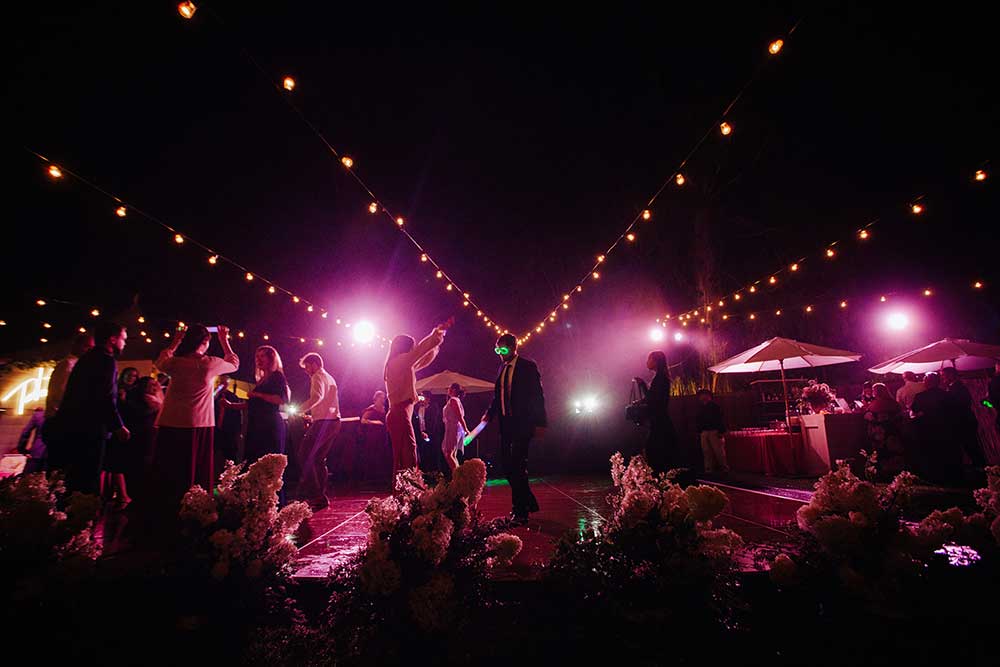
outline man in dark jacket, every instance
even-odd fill
[[[723,438],[725,431],[723,415],[721,408],[714,400],[711,390],[703,388],[697,391],[697,396],[700,404],[696,417],[696,427],[700,435],[700,441],[704,462],[705,472],[729,472]]]
[[[51,468],[64,471],[67,491],[97,494],[105,444],[111,435],[122,441],[129,439],[129,432],[124,426],[117,407],[117,369],[116,360],[125,346],[127,333],[122,325],[111,322],[102,322],[96,329],[94,338],[96,346],[80,358],[70,375],[65,392],[56,415],[48,421],[46,432]]]
[[[951,417],[953,431],[974,466],[982,469],[986,464],[985,457],[978,440],[978,422],[973,409],[973,399],[967,386],[961,381],[957,369],[953,367],[944,367],[941,373],[949,399],[948,403]]]
[[[500,450],[500,459],[512,492],[512,508],[511,519],[515,524],[522,525],[527,522],[529,513],[539,511],[538,503],[529,486],[527,464],[530,441],[534,437],[542,437],[547,424],[543,390],[537,365],[531,360],[517,355],[517,340],[512,334],[504,334],[496,342],[495,351],[504,361],[495,385],[494,398],[482,419],[485,424],[495,417],[499,418],[501,445]]]
[[[916,456],[912,456],[914,466],[922,476],[933,481],[948,484],[960,483],[962,476],[962,448],[954,439],[951,403],[953,399],[940,386],[940,375],[931,371],[924,376],[925,391],[914,397],[911,410],[914,416],[913,429]]]

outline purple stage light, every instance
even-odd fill
[[[665,336],[664,331],[662,327],[655,327],[650,330],[649,335],[651,340],[655,342],[660,342],[664,340]]]
[[[910,318],[906,313],[895,311],[888,314],[886,318],[886,324],[888,328],[894,331],[901,331],[907,328],[910,323]]]
[[[353,334],[355,341],[362,343],[369,343],[375,338],[375,328],[372,323],[363,320],[356,323],[353,328],[354,330]]]
[[[680,342],[684,340],[684,336],[683,333],[678,331],[679,332],[675,332],[673,337],[676,342]]]

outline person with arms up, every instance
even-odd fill
[[[409,335],[398,335],[392,340],[384,369],[384,375],[389,405],[386,423],[393,455],[393,480],[399,471],[417,466],[417,444],[413,424],[413,412],[417,397],[415,373],[430,365],[436,357],[452,321],[450,320],[437,326],[431,333],[418,343]]]
[[[512,334],[503,334],[496,342],[494,351],[501,359],[503,363],[496,381],[493,400],[482,418],[482,422],[488,423],[497,417],[500,428],[500,459],[512,492],[512,510],[510,518],[514,525],[524,525],[528,520],[529,513],[539,511],[537,500],[530,488],[528,474],[528,460],[530,443],[533,438],[543,436],[547,423],[544,394],[538,368],[535,362],[517,354],[517,340]]]
[[[211,333],[204,325],[196,324],[175,336],[171,345],[161,352],[155,366],[171,375],[171,384],[163,399],[162,409],[156,422],[157,430],[154,449],[153,471],[162,486],[162,501],[176,507],[189,488],[197,484],[210,493],[214,487],[214,433],[215,425],[214,384],[217,376],[235,372],[239,366],[239,359],[230,346],[227,326],[217,326],[217,335],[224,357],[206,355],[211,341]]]
[[[315,511],[326,508],[329,504],[326,492],[329,475],[327,458],[341,427],[337,381],[325,370],[323,358],[318,353],[309,353],[300,360],[299,365],[310,378],[310,396],[306,403],[300,406],[302,414],[311,413],[312,421],[301,440],[297,457],[301,468],[298,496],[309,504],[310,508]]]
[[[111,436],[120,441],[129,440],[130,433],[123,423],[117,407],[117,360],[126,345],[127,332],[123,326],[115,322],[103,321],[96,327],[94,337],[96,345],[80,357],[73,368],[57,411],[45,427],[45,440],[48,447],[51,467],[65,472],[66,490],[98,495],[102,463],[106,442]]]

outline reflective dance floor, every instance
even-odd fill
[[[537,578],[559,539],[567,534],[580,535],[609,518],[610,512],[606,499],[611,490],[610,478],[604,474],[588,476],[559,475],[532,478],[531,485],[541,510],[531,515],[528,525],[509,529],[523,540],[523,550],[510,567],[494,574],[499,579],[528,580]],[[330,507],[315,514],[298,535],[299,551],[294,576],[301,579],[324,578],[329,570],[363,547],[368,525],[364,510],[368,499],[387,494],[383,487],[342,492],[332,499]],[[778,544],[790,539],[784,528],[794,520],[796,510],[809,499],[809,492],[796,487],[766,486],[749,481],[728,479],[720,482],[702,481],[717,484],[730,498],[730,506],[717,523],[738,532],[749,545]],[[490,480],[479,506],[485,520],[506,516],[510,510],[511,497],[509,487],[502,480]],[[748,552],[740,561],[744,569],[755,569]]]

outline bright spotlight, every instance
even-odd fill
[[[678,331],[679,332],[675,332],[673,337],[676,342],[680,342],[684,340],[684,334]]]
[[[651,340],[655,342],[659,342],[664,340],[665,334],[662,327],[655,327],[650,330],[649,335]]]
[[[907,328],[910,322],[909,318],[905,313],[897,312],[893,312],[887,316],[886,321],[889,328],[895,331],[901,331]]]
[[[298,407],[294,405],[288,405],[286,409],[287,414],[292,415],[296,415],[298,412]]]
[[[373,324],[367,321],[359,321],[354,326],[354,340],[361,343],[369,343],[375,338],[375,328]]]
[[[596,412],[599,406],[599,403],[597,397],[593,395],[589,395],[577,399],[573,401],[573,412],[578,415],[585,414],[592,414]]]

